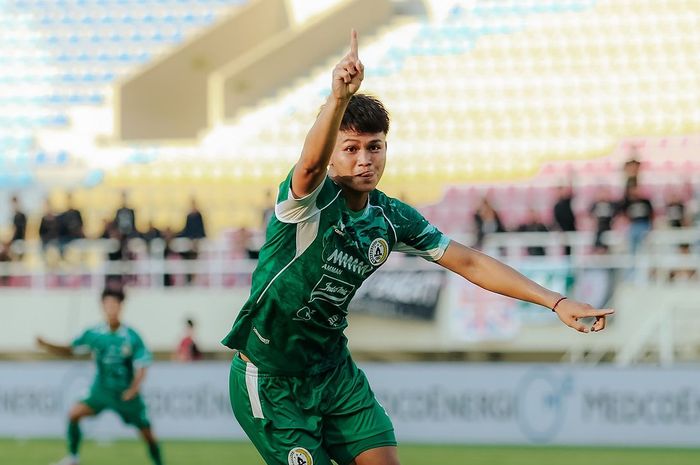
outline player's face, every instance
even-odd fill
[[[104,312],[107,323],[111,326],[117,326],[120,321],[120,316],[122,307],[122,303],[116,298],[111,296],[106,296],[102,301],[103,312]]]
[[[384,170],[386,158],[386,135],[382,133],[359,133],[344,131],[339,131],[334,150],[330,163],[330,174],[333,179],[347,187],[358,192],[368,192],[374,189],[380,180]]]

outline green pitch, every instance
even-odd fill
[[[613,448],[478,446],[423,446],[403,444],[399,448],[402,465],[562,465],[658,465],[662,464],[685,465],[697,465],[700,461],[700,449]],[[162,444],[166,465],[193,465],[219,463],[229,463],[239,465],[264,465],[251,444],[236,442],[208,442],[166,441]],[[47,465],[63,457],[65,448],[63,442],[56,440],[36,440],[26,441],[0,440],[0,464],[5,465]],[[120,441],[108,444],[100,444],[86,440],[82,453],[82,465],[150,465],[143,445],[136,441]]]

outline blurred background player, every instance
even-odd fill
[[[332,91],[308,134],[300,158],[280,187],[276,207],[253,279],[251,294],[223,344],[239,351],[233,359],[230,375],[231,401],[236,418],[268,464],[330,465],[332,460],[341,465],[395,465],[399,463],[393,426],[385,410],[377,401],[363,372],[359,370],[350,356],[343,331],[347,326],[347,306],[362,282],[385,262],[392,249],[412,253],[437,263],[485,289],[550,308],[566,324],[583,333],[591,330],[578,319],[595,316],[592,331],[601,331],[611,310],[598,310],[545,289],[504,264],[477,251],[450,240],[411,207],[375,189],[385,169],[389,116],[379,100],[358,93],[365,72],[358,56],[357,32],[351,31],[350,51],[333,70]]]
[[[41,337],[37,337],[37,344],[42,348],[57,355],[70,356],[74,354],[91,352],[96,362],[97,371],[88,397],[75,404],[70,410],[67,434],[68,456],[57,463],[61,465],[79,465],[79,449],[82,436],[79,423],[82,418],[97,415],[105,409],[112,410],[118,414],[125,423],[135,426],[147,444],[150,457],[155,465],[163,465],[160,448],[152,432],[150,422],[145,404],[140,394],[140,389],[151,361],[151,354],[136,331],[121,322],[122,305],[125,298],[123,291],[114,289],[104,289],[100,300],[106,322],[86,330],[69,345],[59,345],[48,342]]]

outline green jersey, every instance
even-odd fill
[[[71,343],[74,353],[92,353],[96,363],[97,370],[93,383],[93,387],[110,391],[124,391],[130,386],[136,369],[150,365],[152,358],[151,354],[145,346],[141,338],[136,331],[122,324],[116,331],[112,331],[107,324],[101,324],[85,331]]]
[[[347,340],[343,333],[347,325],[348,304],[363,281],[385,262],[392,250],[416,254],[433,261],[441,258],[449,243],[448,239],[413,208],[376,190],[370,192],[368,206],[362,211],[356,213],[347,207],[339,186],[328,177],[314,192],[300,199],[293,198],[291,187],[292,172],[281,184],[274,215],[268,224],[266,241],[260,252],[259,262],[253,274],[251,294],[223,343],[228,347],[242,351],[262,371],[283,375],[315,374],[337,365],[347,353]]]

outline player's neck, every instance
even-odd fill
[[[116,322],[115,324],[109,323],[107,323],[110,330],[110,331],[114,332],[118,330],[121,326],[121,322]]]
[[[368,202],[369,196],[369,192],[360,192],[349,189],[343,187],[343,195],[345,199],[346,206],[351,210],[358,212],[366,208]]]

